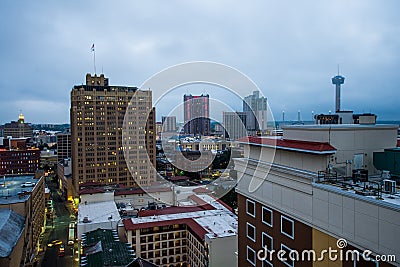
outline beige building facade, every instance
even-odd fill
[[[144,91],[139,90],[135,87],[115,86],[109,85],[108,79],[102,73],[101,76],[86,74],[86,84],[74,86],[71,92],[71,131],[73,182],[77,193],[79,189],[79,184],[86,182],[100,182],[104,184],[120,184],[126,187],[132,187],[138,185],[150,185],[155,179],[155,174],[151,167],[155,162],[155,112],[152,106],[152,94],[150,90]],[[123,131],[125,115],[127,120],[126,127],[128,140],[123,141]],[[125,147],[129,160],[128,168],[124,155],[124,144],[129,144]]]

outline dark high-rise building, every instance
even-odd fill
[[[162,131],[165,132],[175,132],[176,130],[176,116],[162,116]]]
[[[138,184],[148,186],[155,181],[155,171],[153,167],[155,163],[155,112],[152,106],[152,94],[150,90],[142,91],[135,87],[119,86],[110,86],[107,78],[102,73],[101,76],[86,74],[86,85],[80,85],[74,86],[71,92],[71,130],[73,182],[76,192],[78,192],[79,184],[87,182],[99,182],[103,184],[119,184],[129,188]],[[129,169],[124,155],[122,129],[126,114],[128,123],[125,127],[130,130],[127,139],[128,148],[127,159],[129,163]]]
[[[254,91],[252,95],[246,96],[243,101],[243,110],[247,115],[246,125],[246,129],[251,133],[252,132],[254,133],[258,131],[264,132],[267,128],[267,99],[264,97],[260,97],[259,91]]]
[[[236,140],[245,136],[247,136],[246,125],[247,114],[244,112],[223,112],[223,125],[225,128],[225,137],[230,139],[231,140]]]
[[[70,129],[67,129],[66,131],[57,134],[57,159],[59,163],[62,160],[69,158],[71,158],[71,134]]]
[[[184,95],[184,130],[185,134],[202,135],[206,135],[206,136],[210,134],[210,129],[209,106],[209,95],[203,95],[198,96]]]
[[[14,138],[31,138],[33,135],[33,130],[32,126],[28,123],[25,123],[24,115],[20,113],[18,120],[19,121],[11,121],[10,123],[6,123],[3,128],[3,136],[6,137],[12,136],[10,137]]]

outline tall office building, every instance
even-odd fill
[[[207,94],[205,95],[195,96],[188,94],[190,95],[184,95],[184,123],[185,121],[184,130],[185,134],[202,135],[206,135],[206,136],[210,134],[210,129],[209,106],[209,95]]]
[[[176,116],[162,116],[162,131],[165,132],[175,132],[176,130]]]
[[[32,138],[33,136],[33,130],[32,126],[28,123],[25,123],[24,115],[20,113],[18,120],[19,121],[11,121],[10,123],[6,123],[3,128],[3,136],[6,137],[10,136],[13,138],[23,138],[21,137],[28,138]]]
[[[246,125],[247,113],[243,112],[223,112],[223,124],[225,128],[225,137],[230,139],[231,140],[235,140],[245,136],[247,136]]]
[[[57,134],[57,159],[59,163],[62,160],[69,158],[71,158],[71,134],[70,129],[66,129],[64,132],[60,133]]]
[[[71,92],[71,134],[73,179],[74,187],[77,193],[80,184],[86,182],[99,182],[105,184],[120,184],[127,187],[137,186],[136,180],[141,185],[149,185],[155,181],[155,172],[151,165],[155,165],[155,112],[152,106],[152,92],[148,90],[142,91],[135,87],[119,86],[111,86],[108,79],[102,73],[101,76],[86,74],[86,84],[74,86]],[[130,129],[128,150],[131,171],[129,170],[124,156],[122,132],[125,114],[128,109],[126,127]],[[143,154],[143,150],[147,150],[148,155]],[[147,121],[145,125],[140,124]]]
[[[260,97],[259,91],[254,91],[252,95],[246,96],[243,101],[243,112],[247,113],[246,129],[251,132],[264,131],[267,129],[267,99],[264,97]]]

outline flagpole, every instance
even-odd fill
[[[94,51],[94,72],[96,75],[96,68],[95,57],[96,59],[95,54],[95,47],[93,53]]]

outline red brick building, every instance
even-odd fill
[[[28,148],[26,144],[26,139],[20,138],[14,139],[3,139],[3,145],[0,149],[0,175],[15,174],[28,174],[35,173],[39,166],[40,158],[40,150],[36,148]]]

